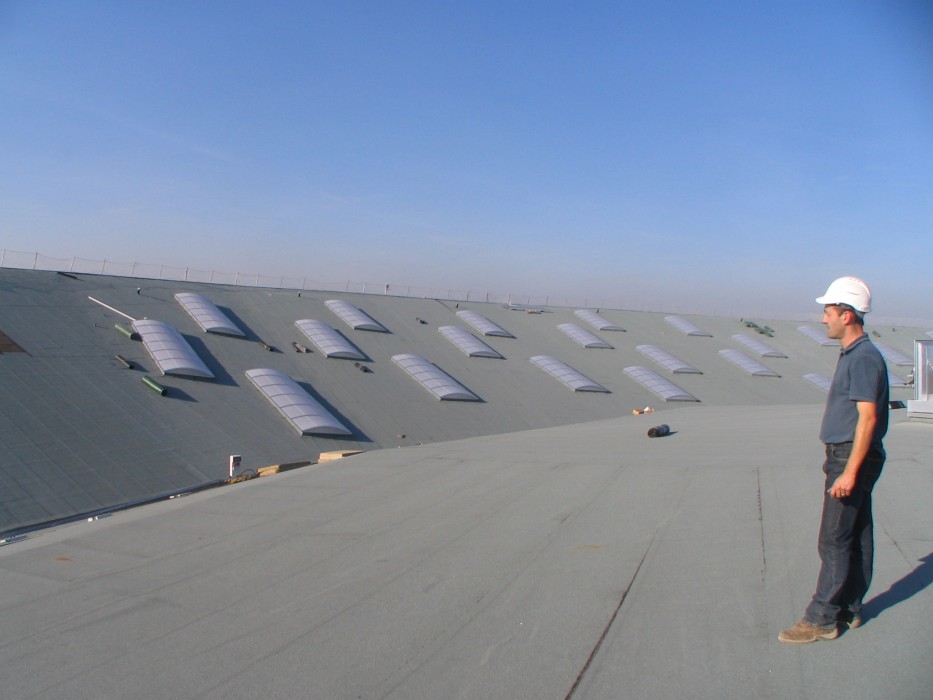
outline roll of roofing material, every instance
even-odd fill
[[[148,376],[145,376],[141,378],[144,383],[162,396],[165,396],[167,393],[167,389]]]
[[[652,438],[667,436],[670,432],[670,427],[666,424],[662,424],[649,429],[647,435]]]

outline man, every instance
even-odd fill
[[[815,300],[825,306],[822,323],[827,326],[827,337],[839,340],[842,347],[828,396],[820,433],[825,448],[823,508],[818,543],[821,566],[816,591],[800,622],[780,632],[779,641],[791,643],[805,643],[838,638],[840,624],[852,629],[861,625],[861,604],[871,581],[873,561],[873,526],[871,502],[872,488],[880,475],[885,459],[882,441],[888,426],[889,387],[885,361],[864,332],[862,316],[870,310],[870,290],[862,280],[854,277],[842,277],[832,282],[825,295]]]

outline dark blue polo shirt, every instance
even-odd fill
[[[889,396],[888,375],[885,360],[866,335],[862,335],[848,347],[841,350],[829,393],[820,433],[820,440],[827,445],[853,441],[858,417],[856,402],[866,401],[875,403],[877,407],[877,422],[871,444],[880,447],[888,426],[888,408]]]

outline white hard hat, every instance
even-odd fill
[[[853,308],[861,314],[869,312],[871,308],[871,293],[869,288],[863,280],[852,276],[847,276],[836,279],[832,282],[823,296],[816,298],[816,302],[823,305],[840,304],[845,304]]]

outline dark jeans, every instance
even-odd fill
[[[823,468],[825,476],[822,518],[819,532],[818,549],[822,564],[815,593],[804,615],[804,619],[814,625],[823,626],[835,625],[841,613],[858,614],[871,581],[873,568],[873,539],[872,490],[881,473],[886,455],[881,447],[871,447],[859,471],[854,492],[846,498],[833,498],[826,492],[843,471],[852,447],[852,442],[826,446],[826,458]]]

